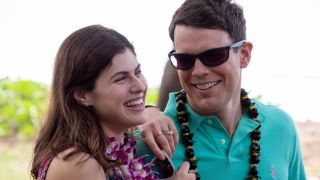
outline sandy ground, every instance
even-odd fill
[[[297,122],[296,125],[298,132],[300,140],[303,157],[306,170],[308,174],[312,174],[312,177],[308,177],[309,180],[320,180],[320,123],[317,123],[308,121],[306,122]]]

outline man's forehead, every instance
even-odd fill
[[[184,52],[193,53],[198,53],[203,51],[203,50],[220,47],[231,45],[232,41],[228,33],[225,31],[218,29],[213,29],[203,28],[188,26],[182,26],[180,25],[176,27],[174,37],[174,46],[177,53],[186,53]]]

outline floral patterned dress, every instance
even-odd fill
[[[153,164],[151,163],[144,164],[143,158],[147,155],[143,156],[134,157],[136,141],[135,139],[131,138],[126,134],[124,139],[122,143],[115,141],[115,138],[107,138],[106,141],[107,149],[106,147],[105,155],[108,159],[121,161],[123,165],[115,167],[106,171],[106,180],[156,180],[157,178],[152,171],[151,168]],[[38,172],[38,176],[37,180],[45,180],[47,171],[52,160],[46,160],[42,162]]]

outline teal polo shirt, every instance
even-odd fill
[[[193,138],[195,155],[198,160],[198,171],[202,179],[207,180],[242,180],[246,178],[248,174],[250,165],[249,160],[249,148],[251,144],[250,134],[259,124],[248,117],[246,112],[242,115],[233,137],[231,139],[226,130],[216,116],[203,116],[194,112],[190,106],[186,103],[186,110],[188,114],[188,118],[190,131],[195,134]],[[297,132],[293,120],[288,114],[276,107],[264,105],[254,100],[259,113],[259,118],[261,122],[261,138],[259,142],[261,149],[261,153],[260,162],[258,166],[259,174],[262,180],[270,179],[291,180],[302,180],[306,179]],[[180,135],[181,129],[176,114],[176,105],[175,96],[172,92],[169,96],[169,100],[164,114],[171,118],[175,124]],[[185,149],[181,139],[173,155],[173,162],[175,167],[179,167],[182,162],[185,161]],[[139,154],[146,153],[150,153],[142,143],[138,143],[138,148]]]

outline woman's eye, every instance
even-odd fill
[[[119,82],[125,80],[125,77],[119,77],[121,78],[117,78],[115,81],[115,82]]]

